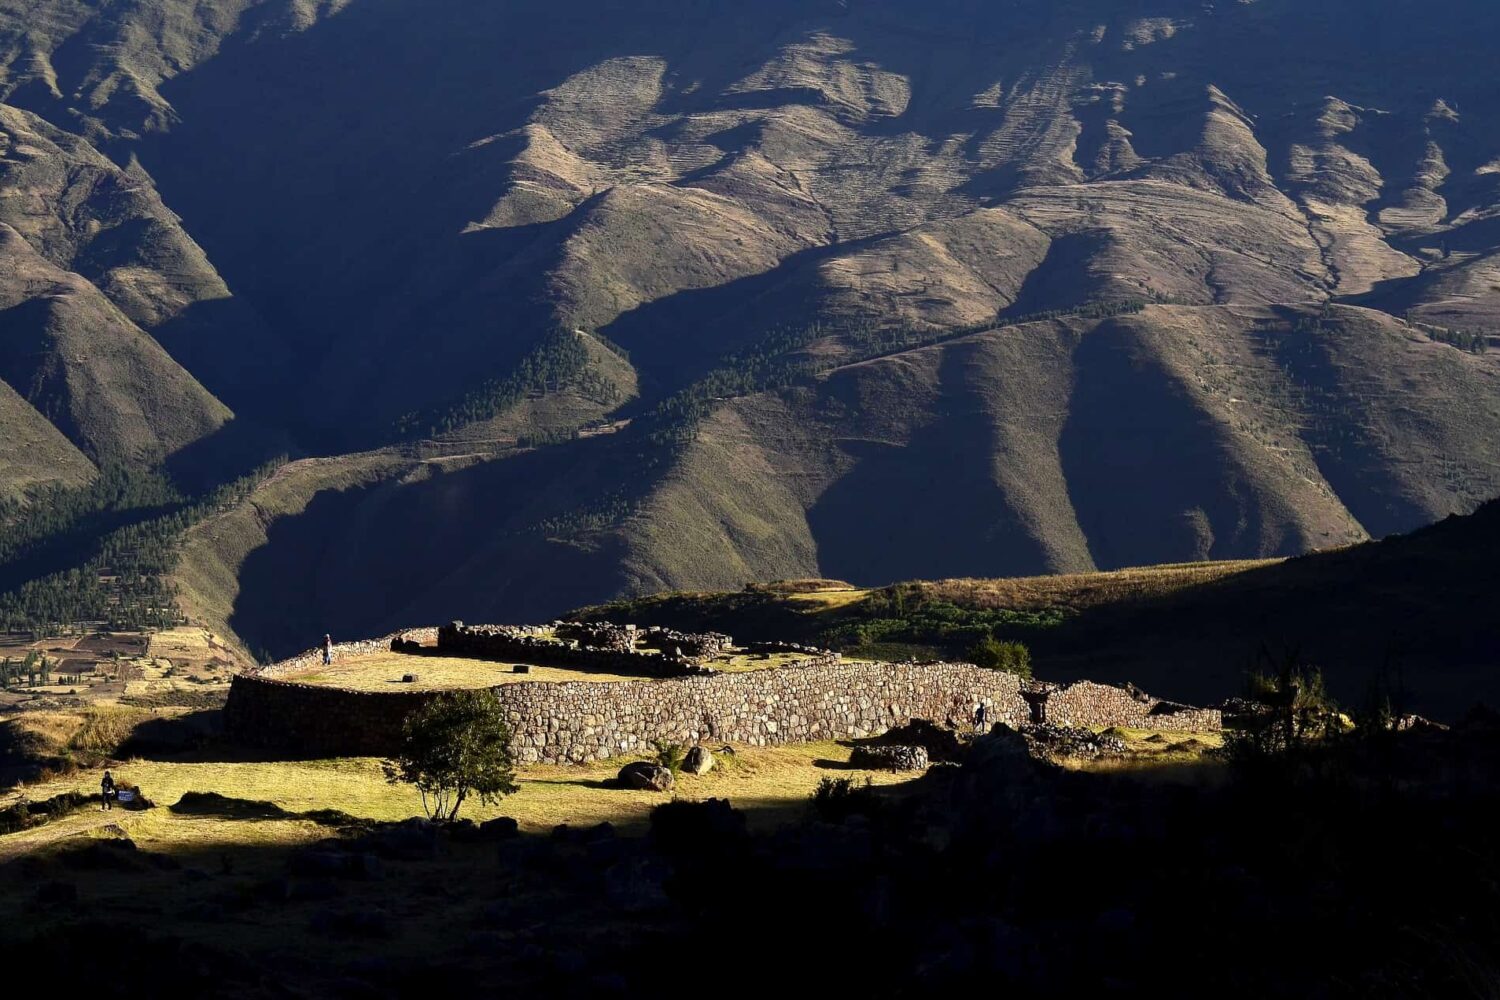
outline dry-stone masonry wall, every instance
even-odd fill
[[[437,641],[438,628],[408,629],[375,639],[336,643],[333,647],[333,657],[336,661],[342,656],[358,655],[391,650],[400,640],[429,646]],[[254,670],[255,676],[271,678],[292,676],[321,666],[323,662],[323,648],[317,647],[271,665]]]
[[[533,631],[516,626],[472,625],[455,622],[437,629],[437,652],[445,654],[527,663],[541,666],[572,667],[646,677],[671,677],[714,672],[689,656],[666,652],[633,649],[633,644],[579,645],[576,640],[564,641],[539,637]],[[590,641],[604,642],[597,633]]]
[[[854,663],[830,654],[776,669],[630,682],[514,683],[493,688],[511,723],[516,754],[521,762],[584,762],[646,751],[655,740],[762,745],[876,735],[916,718],[969,723],[979,702],[987,703],[989,722],[1019,726],[1031,717],[1015,676],[958,663]],[[226,710],[226,727],[241,742],[310,754],[385,755],[396,749],[404,716],[438,692],[365,692],[301,685],[262,675],[236,677]],[[1152,712],[1165,703],[1138,700],[1119,688],[1077,683],[1054,693],[1048,704],[1048,721],[1064,725],[1118,725],[1152,729],[1218,729],[1217,711]]]
[[[1084,681],[1058,687],[1046,699],[1046,719],[1049,723],[1075,727],[1117,727],[1144,729],[1164,729],[1184,731],[1218,731],[1222,725],[1222,714],[1216,709],[1200,709],[1159,700],[1146,695],[1136,696],[1122,688]]]

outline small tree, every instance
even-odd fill
[[[408,716],[404,724],[402,749],[395,759],[384,761],[383,768],[388,782],[414,784],[421,794],[424,810],[430,819],[449,821],[455,819],[464,801],[473,793],[487,806],[516,791],[509,732],[498,701],[490,692],[468,691],[439,696]]]
[[[998,640],[992,636],[986,636],[978,641],[969,651],[969,657],[977,666],[1010,673],[1023,677],[1031,677],[1031,659],[1028,647],[1019,642],[1006,642]]]

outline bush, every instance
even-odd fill
[[[668,769],[675,778],[679,776],[686,756],[686,747],[682,745],[663,740],[656,740],[653,744],[657,752],[656,757],[656,763],[660,766]]]
[[[977,665],[984,668],[1001,671],[1028,678],[1031,676],[1031,658],[1029,650],[1023,643],[1001,641],[989,636],[978,641],[969,651],[969,658]]]
[[[811,797],[814,810],[821,819],[832,822],[837,822],[855,814],[869,814],[878,807],[878,801],[874,796],[872,780],[867,777],[862,785],[851,778],[841,778],[823,777]]]
[[[421,794],[424,811],[431,820],[453,821],[469,794],[477,794],[483,804],[489,805],[516,791],[509,732],[498,700],[488,691],[463,691],[437,697],[410,715],[403,725],[403,747],[395,759],[384,761],[383,768],[388,782],[414,784]]]
[[[1226,750],[1231,758],[1243,762],[1254,762],[1317,742],[1342,731],[1343,721],[1337,706],[1327,692],[1321,670],[1303,663],[1295,649],[1275,657],[1266,646],[1261,648],[1258,666],[1246,676],[1245,699],[1254,708],[1242,722],[1238,731],[1226,735]]]

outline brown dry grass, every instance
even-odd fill
[[[418,656],[387,652],[340,656],[331,666],[320,666],[309,672],[284,678],[299,683],[368,691],[399,691],[489,687],[514,683],[557,682],[606,682],[639,681],[639,677],[593,671],[534,666],[525,674],[514,673],[514,664],[458,657]],[[402,677],[408,673],[419,678],[415,683],[402,683]]]
[[[448,656],[418,656],[383,651],[364,654],[340,656],[334,664],[283,678],[300,683],[365,691],[397,691],[481,688],[515,683],[572,682],[609,683],[643,681],[641,676],[589,670],[531,665],[528,673],[516,673],[512,663]],[[716,670],[734,673],[776,668],[803,658],[802,654],[780,653],[767,657],[736,653],[713,658],[707,664]],[[407,673],[418,677],[412,684],[401,680]]]
[[[1281,562],[1278,558],[1161,565],[1095,573],[997,579],[955,579],[894,585],[908,592],[915,591],[928,600],[949,602],[964,607],[993,609],[1039,610],[1049,608],[1079,609],[1131,600],[1155,597]]]
[[[159,808],[144,812],[85,813],[70,820],[0,838],[0,859],[26,852],[107,822],[118,824],[144,848],[173,852],[309,842],[328,835],[327,828],[297,817],[249,822],[175,814],[166,808],[188,791],[211,791],[230,798],[271,803],[292,814],[331,809],[369,820],[400,820],[420,813],[420,799],[412,788],[386,783],[377,758],[347,758],[330,760],[279,762],[166,762],[134,760],[112,766],[115,779],[137,785]],[[705,776],[681,775],[673,795],[623,790],[605,786],[628,758],[585,765],[537,765],[518,769],[519,792],[496,805],[466,804],[462,815],[480,821],[502,815],[515,817],[526,832],[546,832],[562,822],[579,827],[608,821],[626,830],[643,829],[652,808],[673,798],[699,800],[719,796],[748,811],[752,826],[768,827],[801,814],[818,782],[831,773],[885,786],[908,780],[911,775],[847,770],[849,748],[832,742],[766,748],[740,747],[735,755],[719,755],[716,767]],[[68,791],[96,793],[99,771],[89,770],[0,795],[0,809],[23,796],[39,801]]]

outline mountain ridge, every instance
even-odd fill
[[[212,487],[282,450],[335,467],[390,453],[385,485],[273,512],[301,555],[267,531],[259,555],[227,550],[215,577],[261,563],[314,579],[325,563],[392,582],[375,609],[340,602],[333,578],[303,602],[333,627],[373,624],[447,603],[471,617],[542,616],[621,593],[811,574],[878,580],[962,573],[1081,571],[1150,561],[1283,555],[1413,528],[1500,494],[1493,442],[1500,419],[1500,262],[1500,95],[1481,68],[1500,13],[1478,4],[1268,0],[1209,9],[1195,2],[776,0],[750,8],[682,0],[414,5],[396,0],[157,0],[87,9],[61,0],[0,0],[0,223],[11,224],[9,271],[59,269],[9,290],[0,333],[11,390],[93,462],[122,460]],[[33,380],[35,344],[133,344],[135,395]],[[260,578],[213,589],[214,620],[241,620],[247,646],[277,648],[275,585]],[[4,465],[7,496],[78,480],[85,470],[61,448],[50,480],[44,463]],[[440,478],[394,471],[460,454]],[[33,440],[37,417],[10,404]]]

